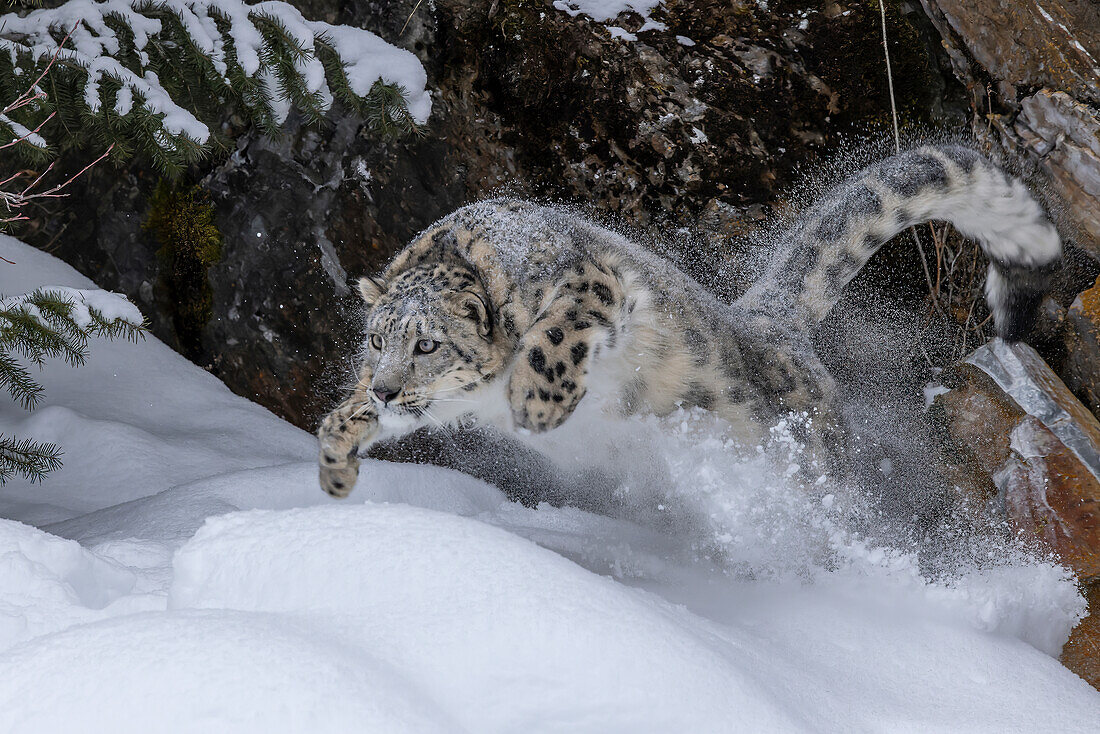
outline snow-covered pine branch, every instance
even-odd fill
[[[122,296],[102,290],[84,290],[58,286],[38,288],[33,292],[0,300],[0,386],[26,409],[33,409],[41,398],[43,389],[33,378],[23,361],[42,366],[47,358],[61,358],[76,367],[86,360],[88,337],[95,335],[111,338],[137,338],[143,331],[143,317],[137,308]],[[60,466],[60,449],[57,445],[0,435],[0,485],[17,472],[32,481],[40,480],[44,475]]]
[[[117,154],[147,153],[164,170],[174,170],[197,158],[215,141],[226,109],[236,109],[265,131],[274,132],[294,107],[313,120],[325,115],[335,100],[365,116],[381,133],[410,132],[426,121],[431,107],[424,68],[412,53],[396,48],[366,30],[309,20],[290,4],[273,0],[249,5],[239,0],[70,0],[59,7],[15,12],[0,16],[0,145],[18,141],[12,148],[31,158],[46,159],[50,146],[115,143]],[[35,100],[12,107],[13,102],[25,98],[29,89]],[[53,58],[53,64],[40,82],[35,81]],[[57,115],[44,126],[40,123],[53,112]]]

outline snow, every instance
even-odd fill
[[[781,429],[762,447],[742,446],[712,417],[696,412],[616,423],[591,411],[534,442],[557,462],[585,454],[624,483],[614,491],[574,477],[576,506],[527,508],[507,502],[498,489],[447,469],[364,460],[358,487],[349,501],[330,500],[316,486],[315,441],[149,338],[139,343],[93,339],[86,367],[50,364],[41,373],[45,406],[29,414],[12,405],[0,410],[0,432],[61,443],[66,465],[39,486],[13,479],[0,492],[0,607],[0,731],[455,732],[841,731],[1092,732],[1100,714],[1100,695],[1053,658],[1084,608],[1071,577],[1056,565],[1006,546],[992,562],[966,561],[931,578],[910,551],[878,542],[844,521],[861,507],[848,488],[830,485],[819,496],[793,486],[782,476],[801,448]],[[95,285],[50,256],[0,236],[0,254],[17,264],[0,267],[0,291],[16,295],[50,283],[89,292]]]
[[[139,310],[122,295],[98,289],[78,289],[61,286],[46,285],[38,289],[42,294],[52,295],[71,304],[70,316],[76,325],[85,330],[92,326],[94,322],[92,311],[98,313],[99,317],[107,322],[120,320],[135,326],[142,326],[143,318]],[[39,314],[36,308],[26,300],[29,294],[0,299],[0,312],[18,308],[39,319]]]
[[[408,111],[418,123],[426,122],[432,106],[424,68],[413,53],[393,46],[367,30],[305,19],[291,4],[270,0],[251,5],[238,0],[159,0],[153,5],[174,11],[195,46],[212,57],[214,68],[228,83],[228,54],[213,15],[227,18],[238,64],[245,75],[263,81],[274,104],[277,122],[285,119],[290,107],[279,92],[279,83],[262,63],[264,41],[252,19],[262,16],[277,19],[308,53],[296,62],[308,92],[318,94],[324,110],[333,103],[322,64],[313,52],[318,41],[327,38],[344,61],[349,85],[356,94],[364,97],[375,82],[381,81],[403,87]],[[122,83],[113,108],[119,115],[129,114],[137,103],[160,117],[169,136],[160,141],[165,148],[172,148],[180,135],[204,144],[211,134],[207,126],[170,98],[151,69],[136,73],[111,56],[120,50],[120,40],[103,18],[115,15],[133,29],[133,42],[144,66],[149,62],[144,48],[162,30],[160,21],[140,13],[145,4],[134,0],[69,0],[58,7],[38,9],[21,16],[15,13],[0,16],[0,50],[5,50],[15,59],[16,51],[28,51],[38,58],[49,58],[56,54],[89,70],[83,99],[94,113],[102,106],[100,83],[106,76]],[[71,33],[69,43],[59,53],[53,32]]]
[[[632,42],[637,40],[637,36],[620,27],[614,26],[605,26],[612,38],[614,38],[626,41]]]
[[[0,125],[6,126],[14,134],[14,140],[24,142],[32,146],[45,149],[48,145],[43,137],[36,132],[27,128],[19,123],[0,113]]]
[[[602,22],[613,20],[621,13],[631,11],[647,18],[654,9],[661,4],[662,0],[555,0],[554,7],[574,17],[581,14],[585,14],[597,21]]]
[[[667,24],[651,19],[650,14],[661,5],[662,0],[555,0],[553,7],[573,17],[584,14],[596,21],[604,24],[613,38],[631,42],[637,41],[637,35],[617,26],[606,24],[625,12],[634,12],[642,17],[643,23],[636,33],[642,33],[650,31],[662,31],[667,29]]]

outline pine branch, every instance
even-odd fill
[[[35,383],[28,370],[24,367],[10,354],[6,352],[0,352],[0,388],[7,390],[12,397],[20,403],[23,408],[29,410],[36,407],[44,391],[42,387]]]
[[[0,15],[0,135],[0,147],[8,146],[29,164],[40,165],[59,149],[115,146],[114,158],[147,155],[162,172],[170,175],[207,154],[212,146],[228,144],[216,133],[228,113],[235,110],[268,134],[277,131],[291,108],[297,108],[311,124],[320,122],[336,100],[366,118],[373,129],[384,135],[420,132],[429,106],[423,69],[413,55],[392,47],[367,31],[305,19],[292,5],[276,0],[252,7],[239,0],[118,0],[110,3],[65,3],[58,7]],[[9,103],[22,99],[24,103],[8,111]]]
[[[42,481],[46,474],[61,467],[61,450],[57,445],[49,443],[40,443],[27,439],[19,439],[0,435],[0,484],[4,484],[13,474],[19,474],[33,483]]]
[[[112,340],[123,338],[128,341],[135,342],[145,338],[146,327],[142,324],[136,325],[122,319],[111,319],[107,317],[100,311],[93,307],[89,307],[89,313],[93,322],[86,329],[86,333]]]
[[[35,313],[22,306],[0,310],[0,348],[18,353],[40,367],[44,365],[47,358],[61,358],[71,365],[76,366],[83,364],[86,356],[86,335],[70,321],[63,321],[56,327],[43,318],[44,314]]]
[[[74,367],[83,364],[87,356],[89,336],[135,340],[144,336],[144,323],[138,310],[120,296],[99,291],[83,291],[71,288],[47,287],[23,295],[0,300],[0,386],[26,409],[34,409],[42,399],[43,390],[15,354],[42,368],[47,358],[62,358]],[[21,474],[31,481],[40,481],[44,475],[60,466],[60,449],[54,445],[0,436],[0,485],[14,474]]]

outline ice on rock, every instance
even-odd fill
[[[1058,389],[1059,382],[1042,360],[1030,347],[1022,343],[1010,345],[996,338],[987,345],[975,351],[966,361],[984,370],[1023,410],[1041,421],[1088,469],[1095,477],[1100,478],[1100,431],[1092,427],[1097,422],[1064,388]]]

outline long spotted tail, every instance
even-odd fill
[[[962,235],[978,241],[991,262],[985,292],[1001,338],[1015,342],[1029,333],[1038,306],[1061,259],[1062,247],[1060,236],[1025,186],[971,149],[959,146],[925,146],[890,158],[864,169],[817,202],[781,239],[776,258],[763,276],[739,299],[739,305],[751,311],[778,312],[796,319],[821,321],[833,307],[846,285],[883,244],[909,226],[932,220],[949,221]]]

